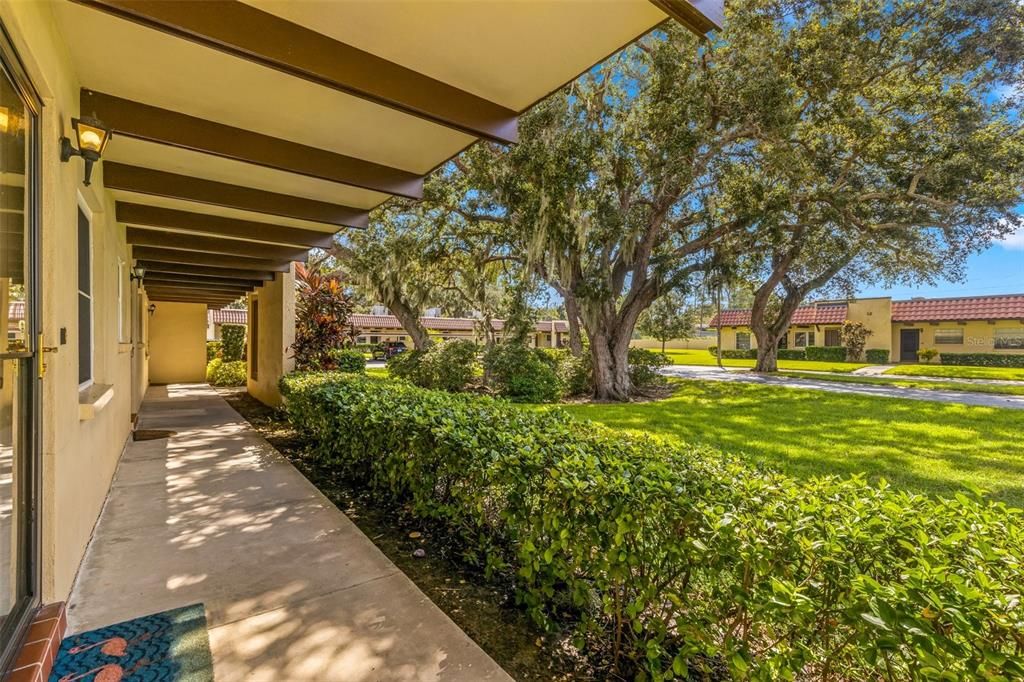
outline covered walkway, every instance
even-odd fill
[[[278,453],[209,387],[198,383],[150,387],[140,413],[139,429],[174,431],[168,438],[130,443],[121,463],[69,601],[69,634],[200,601],[206,605],[216,677],[220,682],[235,680],[342,680],[353,682],[376,680],[506,680],[511,679],[366,538],[363,533]]]

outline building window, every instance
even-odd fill
[[[994,346],[995,349],[1003,350],[1018,349],[1016,350],[1024,349],[1024,327],[1016,328],[999,328],[995,329]]]
[[[259,360],[259,299],[253,296],[250,303],[249,326],[250,339],[248,357],[250,372],[250,378],[255,381],[258,380]]]
[[[78,217],[78,333],[79,386],[83,387],[91,383],[93,378],[93,305],[91,267],[91,229],[90,222],[83,209],[79,206]]]
[[[815,345],[815,332],[811,331],[807,332],[795,332],[795,347],[802,348]]]
[[[838,347],[842,345],[839,329],[825,329],[824,344],[827,347]]]
[[[372,344],[376,344],[380,342],[380,337],[378,336],[371,335],[370,338],[370,343]]]
[[[934,337],[934,341],[936,345],[961,345],[964,341],[964,332],[962,328],[948,328],[946,329],[936,329]]]
[[[736,350],[750,350],[750,333],[746,332],[736,332]]]

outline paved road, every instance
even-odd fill
[[[873,384],[859,384],[788,377],[784,375],[771,376],[745,371],[723,371],[715,366],[672,365],[661,369],[661,374],[678,378],[765,384],[796,388],[813,389],[836,393],[877,396],[959,404],[1024,410],[1024,396],[1003,395],[941,390],[932,390],[892,387]]]

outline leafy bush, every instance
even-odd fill
[[[246,338],[246,327],[242,325],[228,324],[223,324],[221,327],[221,337],[223,348],[222,358],[227,362],[235,362],[243,359],[244,350]]]
[[[208,341],[206,346],[207,352],[207,361],[208,363],[215,358],[222,357],[223,349],[222,343],[219,341]]]
[[[388,360],[387,366],[391,375],[408,381],[423,388],[431,388],[454,392],[464,390],[474,377],[477,368],[476,357],[478,347],[474,342],[467,340],[449,340],[434,344],[425,351],[416,350],[399,353]]]
[[[362,351],[354,348],[342,348],[340,349],[333,349],[330,355],[335,366],[339,371],[361,373],[365,371],[366,363],[366,359]]]
[[[485,374],[493,384],[499,394],[517,402],[539,403],[556,401],[562,396],[563,388],[557,372],[557,358],[538,349],[529,348],[519,343],[509,342],[492,345],[485,353],[483,359],[483,366]]]
[[[850,362],[858,362],[862,360],[864,356],[864,351],[867,340],[873,333],[864,323],[856,321],[845,320],[840,329],[840,337],[846,349],[845,359]]]
[[[664,384],[666,379],[657,372],[659,368],[670,364],[669,359],[663,354],[648,349],[631,347],[628,350],[628,357],[630,381],[634,388],[642,388]]]
[[[745,350],[737,349],[723,349],[720,356],[724,359],[756,359],[757,355],[757,349],[751,349]]]
[[[563,394],[567,396],[578,396],[592,394],[593,390],[593,376],[592,361],[589,351],[585,346],[583,353],[579,356],[575,356],[567,349],[544,349],[544,353],[550,358],[563,388]]]
[[[717,356],[718,351],[718,347],[714,345],[708,347],[708,352],[713,356]]]
[[[777,358],[781,360],[806,360],[806,354],[803,349],[796,349],[780,348],[777,352]]]
[[[1024,546],[1024,512],[966,494],[943,500],[867,484],[863,479],[827,477],[799,480],[754,467],[716,451],[615,432],[571,419],[559,410],[532,412],[486,398],[422,390],[403,383],[372,381],[353,374],[290,375],[281,381],[288,414],[298,430],[310,435],[313,456],[448,532],[468,560],[515,583],[519,601],[542,626],[557,618],[575,624],[579,643],[601,641],[617,656],[618,676],[653,679],[710,677],[755,680],[814,679],[1020,679],[1024,674],[1020,640],[1024,607],[1020,599]]]
[[[919,361],[929,365],[938,355],[938,350],[933,348],[928,349],[921,349],[917,351],[917,354]]]
[[[866,361],[872,364],[888,364],[890,361],[890,349],[869,349],[865,351]]]
[[[834,347],[812,346],[805,347],[805,356],[807,360],[812,361],[835,362],[845,362],[847,355],[847,348],[839,346]]]
[[[354,345],[359,332],[349,320],[354,308],[354,304],[338,274],[322,272],[319,268],[308,268],[302,263],[296,263],[295,338],[291,346],[297,368],[301,370],[335,369],[332,354],[335,349]]]
[[[1024,354],[1017,355],[994,353],[953,353],[943,352],[940,358],[940,364],[949,365],[983,366],[988,367],[1001,367],[1024,368]]]
[[[214,386],[241,386],[246,384],[247,376],[247,363],[244,361],[236,361],[226,362],[219,358],[215,358],[208,363],[206,371],[206,378],[208,383]]]

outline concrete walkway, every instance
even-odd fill
[[[790,377],[783,375],[770,376],[741,370],[722,371],[717,366],[671,365],[660,370],[663,375],[678,378],[753,383],[819,390],[827,392],[897,398],[999,408],[1024,409],[1024,396],[992,394],[942,390],[933,390],[893,387],[874,384],[860,384]]]
[[[470,681],[511,679],[366,538],[361,531],[206,385],[151,387],[141,410],[139,429],[175,430],[171,438],[129,443],[69,601],[69,634],[147,614],[198,602],[205,603],[217,680],[330,681]]]

